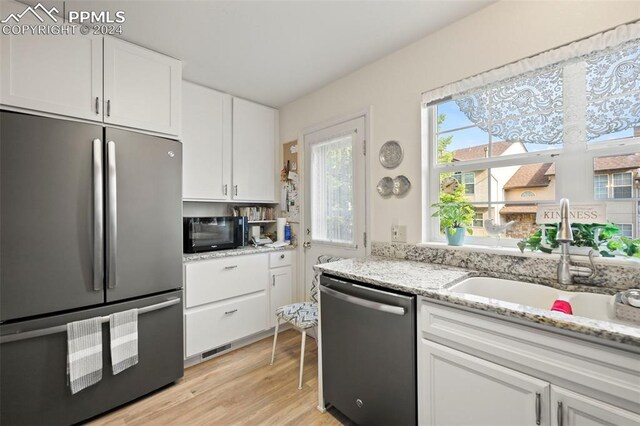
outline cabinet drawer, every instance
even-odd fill
[[[271,269],[272,268],[284,266],[288,266],[292,264],[292,259],[293,253],[290,251],[280,251],[269,254],[270,261],[269,261]]]
[[[250,256],[233,256],[187,264],[185,268],[186,306],[188,308],[252,293],[266,289],[268,284],[268,260],[265,254]]]
[[[196,308],[185,313],[185,332],[186,340],[185,355],[188,357],[264,330],[267,328],[267,296],[265,291],[259,293],[232,299],[209,306]]]

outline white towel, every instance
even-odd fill
[[[110,315],[110,341],[112,366],[114,375],[138,363],[138,309],[132,309],[127,311],[117,313]]]
[[[67,363],[67,368],[69,376],[69,382],[72,394],[74,394],[100,381],[102,377],[102,346],[101,319],[98,317],[80,321],[67,323],[68,352]]]

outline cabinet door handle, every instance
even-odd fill
[[[557,407],[557,425],[559,426],[563,426],[563,403],[559,401]]]
[[[234,195],[237,196],[238,194],[238,185],[234,185]]]
[[[98,114],[99,114],[99,97],[96,97],[95,100],[95,113]]]
[[[535,404],[536,416],[536,425],[540,425],[541,423],[541,395],[540,393],[536,393],[536,400]]]
[[[110,100],[107,100],[107,105],[106,112],[108,117],[110,117],[111,105],[110,107],[111,103],[110,105]]]
[[[234,313],[238,311],[238,309],[232,309],[234,310],[226,311],[225,310],[225,315],[229,315]]]
[[[275,288],[276,282],[276,276],[274,275],[272,275],[272,286],[274,286]]]
[[[228,185],[226,184],[224,184],[223,188],[223,192],[225,196],[227,195],[228,191]]]
[[[284,253],[283,255],[282,253],[280,256],[281,259],[284,259],[285,257]]]
[[[223,269],[228,270],[234,269],[238,267],[237,265],[232,265],[230,266],[224,266],[226,267]]]

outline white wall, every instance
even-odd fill
[[[372,107],[372,130],[368,160],[371,172],[369,183],[372,241],[390,241],[390,229],[393,218],[408,226],[408,242],[419,242],[421,238],[421,165],[420,142],[421,136],[420,109],[421,93],[435,88],[628,22],[640,19],[640,1],[602,1],[500,1],[447,27],[283,107],[280,112],[280,137],[282,142],[296,139],[303,129],[337,116]],[[411,180],[413,187],[405,198],[381,199],[375,191],[378,180],[385,176],[393,177],[402,173]],[[404,162],[397,168],[388,172],[378,163],[378,152],[382,144],[389,139],[399,140],[405,149]]]

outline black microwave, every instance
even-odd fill
[[[184,253],[195,253],[225,249],[231,249],[245,246],[249,244],[249,229],[247,217],[224,216],[222,217],[183,217],[183,231]]]

